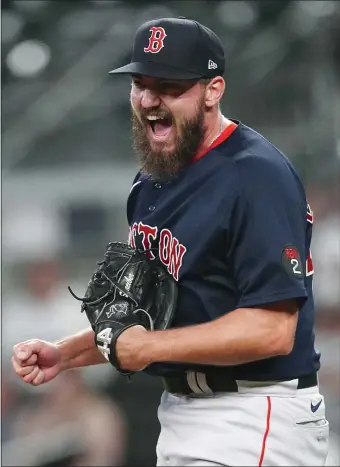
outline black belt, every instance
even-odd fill
[[[195,395],[210,395],[221,392],[238,392],[238,386],[236,381],[226,377],[219,371],[204,372],[194,371],[193,371],[178,374],[165,377],[162,377],[163,386],[166,391],[173,394],[186,396]],[[298,382],[297,389],[304,389],[316,386],[318,385],[317,373],[316,372],[297,378]],[[284,382],[280,380],[274,382]],[[258,383],[266,383],[262,381]],[[273,384],[272,380],[269,384]]]

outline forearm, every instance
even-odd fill
[[[211,322],[195,326],[148,333],[143,350],[146,360],[151,363],[158,362],[183,362],[212,365],[236,365],[250,362],[289,352],[286,342],[280,340],[280,334],[273,324],[274,320],[268,321],[268,314],[260,309],[256,310],[256,321],[249,318],[254,318],[254,310],[240,309]],[[274,315],[283,311],[272,311]],[[293,321],[297,318],[293,314]],[[283,320],[283,327],[286,325]],[[291,323],[292,328],[295,323]]]
[[[56,342],[56,344],[61,353],[61,364],[62,370],[88,366],[103,363],[107,363],[107,360],[104,358],[95,345],[94,338],[94,333],[92,329],[88,328],[76,334]]]

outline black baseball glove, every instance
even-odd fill
[[[128,328],[137,325],[141,325],[149,330],[160,330],[169,328],[176,308],[177,296],[177,283],[167,271],[158,258],[150,260],[146,251],[135,249],[124,243],[114,242],[108,244],[103,261],[96,263],[99,267],[90,279],[84,298],[77,297],[69,286],[69,291],[77,299],[82,301],[81,312],[85,311],[88,319],[95,333],[95,342],[97,347],[108,361],[124,375],[131,373],[121,369],[116,353],[116,342],[120,334]]]

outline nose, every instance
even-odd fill
[[[141,103],[142,107],[146,109],[154,107],[158,107],[160,104],[160,98],[156,91],[149,89],[144,89],[143,92],[141,99]]]

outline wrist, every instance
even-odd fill
[[[70,366],[70,359],[65,351],[65,342],[63,341],[59,341],[55,343],[55,346],[59,355],[59,361],[60,371],[64,371],[70,369],[69,364]]]
[[[88,328],[74,335],[72,335],[56,342],[54,344],[59,354],[59,363],[61,371],[102,363],[107,363],[96,347],[94,339],[94,333],[92,329]]]
[[[141,336],[140,353],[142,361],[145,362],[145,366],[148,366],[154,363],[163,361],[167,361],[162,350],[162,340],[164,331],[147,331]]]
[[[137,326],[133,327],[138,333],[138,346],[136,349],[136,354],[138,355],[142,365],[143,369],[155,362],[154,361],[152,351],[152,347],[151,342],[153,331],[148,331],[142,326]]]

